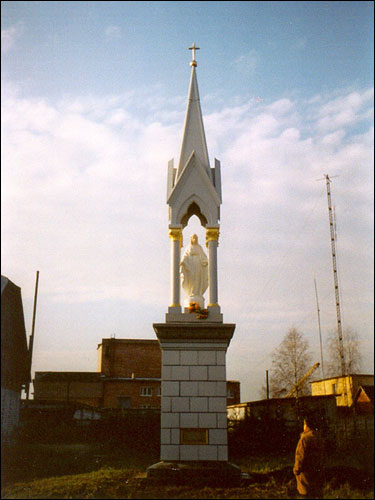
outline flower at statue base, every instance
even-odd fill
[[[196,302],[190,302],[188,310],[189,310],[189,314],[190,313],[198,312],[200,309],[199,304]]]
[[[198,303],[196,302],[191,302],[188,309],[189,313],[196,313],[198,319],[207,319],[208,315],[208,310],[206,309],[201,309]]]
[[[207,319],[208,315],[208,310],[206,309],[201,309],[199,314],[197,316],[198,319]]]

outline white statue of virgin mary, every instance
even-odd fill
[[[184,304],[188,308],[191,302],[195,302],[199,304],[200,308],[204,309],[204,300],[203,295],[208,286],[208,259],[202,247],[198,243],[198,236],[194,233],[191,237],[190,242],[183,255],[180,265],[180,273],[182,286],[186,294],[186,298]]]

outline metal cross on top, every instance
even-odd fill
[[[192,54],[192,60],[190,64],[192,66],[197,66],[197,64],[195,60],[195,51],[200,49],[200,48],[195,46],[195,43],[193,43],[192,47],[191,47],[188,49],[193,51]]]

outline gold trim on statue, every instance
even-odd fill
[[[208,246],[209,241],[216,241],[218,244],[219,234],[219,228],[206,228],[206,246]]]
[[[169,229],[169,236],[172,240],[173,241],[180,241],[180,247],[184,246],[183,245],[183,240],[182,229],[178,228],[172,228],[174,229]]]

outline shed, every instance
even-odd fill
[[[21,293],[21,289],[6,277],[1,275],[1,430],[2,442],[8,442],[11,434],[15,427],[18,426],[21,395],[22,388],[30,382],[30,362],[28,350]]]

